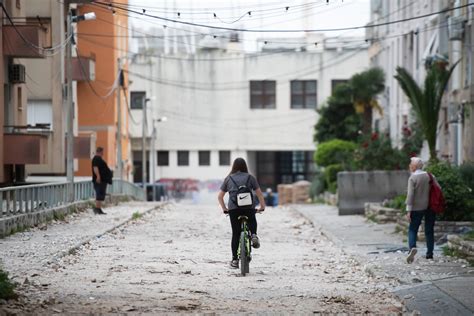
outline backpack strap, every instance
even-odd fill
[[[229,175],[230,180],[234,183],[237,188],[240,187],[238,185],[232,177],[233,176]]]
[[[432,174],[428,172],[429,173],[427,173],[430,179],[429,183],[431,184],[429,185],[433,184],[433,178]]]
[[[250,190],[249,184],[251,177],[251,176],[249,173],[248,176],[246,183],[247,188],[249,188]]]

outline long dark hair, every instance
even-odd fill
[[[236,158],[233,163],[232,168],[230,174],[234,174],[240,171],[241,172],[243,172],[248,173],[248,169],[246,161],[242,158]]]

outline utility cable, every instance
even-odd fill
[[[380,23],[349,27],[318,29],[295,29],[291,30],[285,29],[256,29],[236,28],[215,26],[203,24],[189,22],[172,19],[160,16],[147,14],[144,8],[145,12],[141,12],[124,8],[98,1],[93,0],[92,3],[107,6],[111,6],[120,10],[164,21],[186,25],[211,29],[223,30],[241,32],[250,32],[273,33],[299,33],[304,32],[308,33],[341,31],[363,29],[372,28],[416,20],[436,15],[445,13],[464,8],[474,5],[474,3],[470,3],[434,12],[397,20],[384,22]]]

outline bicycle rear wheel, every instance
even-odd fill
[[[249,271],[249,263],[247,258],[248,254],[247,255],[246,238],[246,233],[242,231],[240,238],[240,267],[242,276],[245,276]]]

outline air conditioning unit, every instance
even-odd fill
[[[449,40],[453,41],[458,40],[462,40],[464,29],[465,21],[466,23],[465,17],[449,17],[448,20],[448,24]]]
[[[12,83],[25,83],[26,79],[26,75],[25,66],[21,64],[14,64],[10,66],[9,73],[9,81]]]

